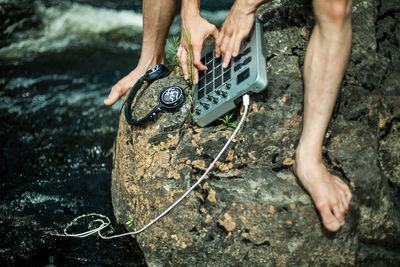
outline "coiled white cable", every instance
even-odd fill
[[[59,236],[82,238],[87,237],[93,234],[98,233],[99,236],[104,239],[111,239],[125,236],[130,235],[135,235],[141,233],[153,224],[164,216],[184,199],[195,187],[203,181],[205,177],[215,164],[231,142],[239,130],[242,125],[247,114],[250,100],[249,99],[249,95],[245,94],[243,98],[244,111],[239,123],[234,131],[224,146],[205,172],[198,181],[191,186],[184,194],[169,207],[163,212],[149,223],[139,230],[111,236],[103,236],[100,231],[109,226],[111,223],[110,219],[107,216],[95,213],[85,214],[77,217],[68,224],[64,229],[64,234],[53,234]],[[94,216],[100,217],[93,220],[92,223],[100,222],[102,224],[98,227],[85,232],[79,233],[68,233],[68,229],[72,226],[76,224],[80,219],[84,218]]]

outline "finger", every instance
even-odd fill
[[[211,33],[211,34],[215,40],[217,40],[219,36],[219,32],[216,26],[214,25],[213,24],[213,29]]]
[[[197,69],[202,70],[206,70],[207,68],[201,61],[201,49],[202,45],[193,45],[193,49],[194,65]]]
[[[188,74],[187,57],[186,50],[184,48],[180,47],[179,46],[177,53],[178,59],[181,65],[184,76],[184,79],[187,80],[188,78]]]
[[[223,42],[224,36],[224,34],[220,33],[217,38],[215,44],[215,55],[216,57],[220,57],[221,55],[221,46]]]
[[[234,38],[230,38],[230,40],[227,46],[226,51],[223,58],[223,68],[227,68],[227,66],[228,66],[232,56],[233,46],[234,46],[235,38],[233,37]]]
[[[198,70],[197,68],[193,68],[193,83],[196,84],[198,83],[199,76],[198,74]]]
[[[107,98],[107,99],[104,100],[104,104],[108,106],[110,106],[114,104],[120,97],[122,94],[122,90],[118,84],[117,84],[113,86],[110,93]]]
[[[221,48],[220,49],[223,60],[225,59],[225,56],[229,42],[229,37],[225,36],[221,44]]]
[[[238,56],[240,49],[241,43],[243,39],[241,36],[237,36],[235,41],[234,43],[232,55],[234,57]]]

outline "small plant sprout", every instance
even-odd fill
[[[229,115],[227,114],[223,117],[219,118],[218,120],[222,121],[222,124],[215,130],[218,131],[219,131],[229,127],[234,128],[235,128],[238,126],[234,123],[230,122],[234,114],[234,112]]]
[[[194,64],[193,53],[193,48],[191,42],[191,36],[189,28],[184,31],[186,32],[185,37],[186,46],[188,50],[189,54],[188,66],[189,72],[189,78],[188,80],[189,84],[193,85],[194,73],[194,69],[193,62]],[[193,86],[192,87],[193,89]]]
[[[134,222],[134,218],[132,214],[129,214],[129,219],[126,223],[126,224],[128,227],[132,227]]]

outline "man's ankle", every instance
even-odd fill
[[[296,161],[300,160],[304,161],[305,160],[308,162],[313,163],[313,162],[318,164],[322,163],[322,147],[320,148],[318,147],[308,146],[300,143],[297,148],[296,151]]]

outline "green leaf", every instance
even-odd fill
[[[133,215],[131,214],[129,214],[129,220],[125,223],[130,227],[133,225],[134,219]]]
[[[234,123],[228,123],[228,126],[234,128],[236,128],[238,126]]]
[[[220,127],[215,130],[218,131],[219,131],[226,128],[228,126],[225,125],[224,125],[220,126]]]

